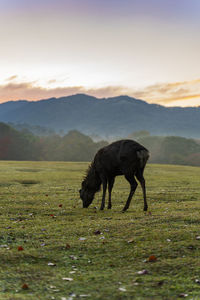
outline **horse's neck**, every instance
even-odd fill
[[[88,173],[85,180],[86,180],[86,183],[89,188],[95,191],[99,190],[101,183],[101,181],[93,165],[91,165],[88,171]]]

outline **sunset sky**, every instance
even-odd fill
[[[200,0],[0,0],[0,102],[23,99],[30,100],[37,100],[52,97],[57,97],[80,93],[85,93],[99,97],[126,95],[145,100],[150,103],[156,103],[169,106],[195,106],[200,105]]]

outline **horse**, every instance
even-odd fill
[[[111,194],[115,179],[115,177],[120,175],[124,175],[126,179],[130,184],[130,192],[128,198],[124,207],[123,212],[128,209],[132,198],[138,184],[135,178],[135,176],[140,183],[142,188],[144,201],[144,211],[147,211],[148,207],[146,197],[145,178],[144,180],[143,174],[147,161],[149,157],[149,151],[143,146],[137,142],[132,140],[125,139],[114,142],[100,149],[96,154],[93,160],[88,169],[85,177],[82,183],[80,191],[79,189],[80,197],[83,202],[83,208],[87,208],[92,202],[94,198],[96,192],[100,190],[101,185],[103,185],[103,189],[102,200],[100,210],[103,210],[105,206],[105,199],[107,187],[108,186],[109,197],[108,204],[108,209],[111,209],[112,205],[111,200]]]

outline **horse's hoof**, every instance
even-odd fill
[[[125,212],[128,208],[129,207],[124,207],[122,211],[123,212]]]

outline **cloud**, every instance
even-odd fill
[[[16,79],[17,79],[18,76],[16,75],[12,75],[14,76],[10,76],[10,77],[5,80],[7,81],[12,81]]]
[[[196,80],[183,81],[179,82],[165,83],[161,83],[155,84],[150,86],[149,88],[154,88],[152,89],[156,88],[158,89],[161,88],[166,88],[170,90],[172,88],[174,88],[182,86],[190,86],[196,84],[200,84],[200,79],[194,79]]]
[[[17,78],[17,75],[9,77],[8,84],[0,85],[0,102],[23,99],[35,101],[52,97],[59,97],[66,96],[79,93],[85,93],[99,98],[108,97],[112,97],[122,95],[128,95],[140,99],[144,100],[150,103],[155,103],[163,105],[171,106],[175,105],[184,106],[190,106],[199,105],[200,101],[200,79],[179,82],[165,83],[159,83],[146,87],[142,89],[134,89],[122,86],[109,86],[98,88],[86,88],[82,86],[62,87],[46,88],[39,86],[37,82],[13,82],[13,80]],[[48,81],[48,84],[55,84],[57,81],[53,79]]]
[[[176,100],[181,101],[186,100],[199,99],[199,105],[200,103],[200,93],[198,94],[191,94],[187,96],[180,95],[179,97],[177,96],[178,97],[173,96],[175,97],[172,96],[170,100],[170,98],[166,99],[160,99],[159,101],[164,103],[168,103],[178,101]]]
[[[95,89],[95,88],[88,89],[82,86],[66,87],[46,88],[36,85],[36,82],[32,82],[14,83],[11,82],[5,85],[0,85],[0,102],[23,99],[34,101],[51,97],[60,97],[80,93],[86,93],[100,98],[104,97],[108,97],[117,96],[122,94],[127,93],[127,89],[119,86],[111,86],[100,88]],[[49,80],[48,84],[57,82],[55,80]]]
[[[51,84],[56,83],[58,81],[56,79],[52,79],[50,80],[46,83]]]
[[[174,105],[186,106],[193,105],[199,105],[200,103],[200,79],[195,79],[195,80],[167,83],[160,83],[149,86],[141,90],[139,90],[135,91],[134,95],[151,103],[154,103],[171,106]]]
[[[67,95],[69,95],[77,93],[83,93],[84,89],[81,87],[73,87],[59,88],[61,87],[49,89],[39,86],[35,85],[35,82],[24,82],[22,83],[11,83],[4,85],[0,85],[0,102],[23,99],[34,101],[35,101],[46,98],[53,97],[59,97]]]

